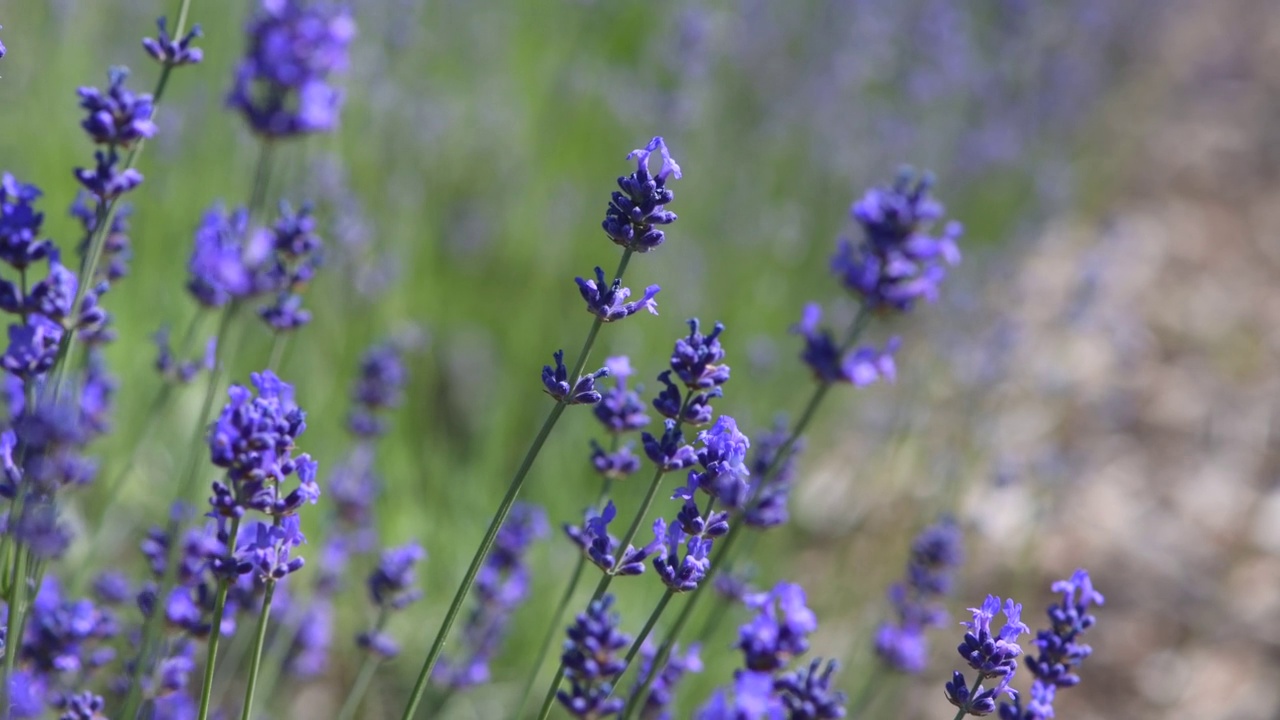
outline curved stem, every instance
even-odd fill
[[[266,634],[276,583],[276,579],[267,579],[262,607],[257,628],[241,716],[241,720],[250,720]]]
[[[557,635],[562,632],[561,623],[579,583],[586,563],[586,555],[580,552],[574,569],[549,623],[547,631],[540,645],[534,662],[520,696],[513,718],[517,720],[521,717],[538,674],[548,655]],[[613,482],[611,476],[606,478],[594,506],[598,508],[610,492]],[[614,434],[611,439],[611,453],[617,452],[620,440],[618,435]]]
[[[284,355],[291,334],[283,332],[275,332],[273,338],[267,368],[274,372],[278,372],[279,367]]]
[[[658,620],[675,594],[673,590],[669,588],[662,597],[639,634],[633,642],[624,659],[624,664],[615,681],[612,685],[611,694],[616,690],[622,677],[647,638]],[[630,697],[621,717],[628,715],[632,706],[643,703],[643,698],[652,684],[652,678],[661,672],[661,666],[653,662],[646,677],[642,678],[636,693]]]
[[[580,552],[578,560],[553,615],[523,689],[513,717],[517,719],[521,717],[540,669],[545,662],[556,636],[562,632],[561,624],[565,613],[581,578],[586,562],[586,556]]]
[[[380,660],[372,652],[368,652],[360,668],[357,678],[338,715],[338,720],[352,720],[367,691]]]
[[[512,479],[507,491],[498,508],[449,607],[417,678],[408,703],[402,716],[403,720],[412,718],[421,700],[432,672],[454,623],[463,606],[483,562],[495,540],[499,529],[506,518],[523,485],[528,472],[546,440],[567,405],[558,401],[551,410]]]
[[[199,705],[198,720],[208,720],[217,653],[220,642],[222,621],[231,580],[224,578],[219,581],[218,590],[212,617],[205,668]],[[226,546],[229,554],[234,552],[240,521],[240,517],[232,518]],[[153,611],[152,615],[159,615],[162,611],[158,605]]]
[[[508,489],[473,558],[462,583],[457,590],[435,639],[420,671],[401,719],[410,720],[420,704],[428,682],[449,633],[474,582],[480,568],[524,483],[526,476],[547,438],[566,407],[567,398],[554,406],[513,477]],[[593,322],[569,377],[571,382],[575,383],[586,363],[602,324],[598,316]],[[633,251],[625,250],[615,273],[615,278],[621,278]]]

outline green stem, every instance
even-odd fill
[[[557,605],[530,672],[523,689],[513,717],[517,719],[521,717],[540,669],[545,662],[555,639],[563,630],[560,626],[564,616],[575,592],[586,564],[586,554],[579,553],[578,559],[569,581]]]
[[[592,596],[592,601],[598,600],[603,597],[616,573],[626,556],[627,551],[639,531],[640,526],[643,522],[661,484],[662,479],[665,473],[662,466],[658,466],[639,509],[635,516],[631,525],[618,546],[618,556],[613,568],[603,574]]]
[[[211,620],[211,627],[208,642],[208,649],[199,706],[198,720],[207,720],[209,713],[216,660],[221,634],[221,626],[230,584],[230,579],[224,578],[219,581],[218,592]],[[241,518],[235,517],[231,522],[226,546],[229,554],[234,552]],[[157,615],[163,613],[158,604],[152,615]],[[175,541],[170,544],[176,545],[181,544]]]
[[[865,674],[863,680],[852,694],[848,703],[848,716],[855,718],[862,717],[862,711],[874,696],[871,690],[878,687],[882,684],[876,681],[884,674],[884,663],[875,662],[871,671]]]
[[[523,485],[528,472],[546,440],[567,405],[568,397],[554,406],[518,468],[498,509],[489,526],[455,595],[420,671],[401,719],[410,720],[420,704],[428,682],[449,633],[468,595],[482,564]],[[579,353],[578,358],[569,377],[570,382],[576,382],[586,364],[591,350],[603,322],[597,317],[594,321]],[[621,278],[633,252],[626,250],[623,254],[615,274],[615,278]]]
[[[217,330],[214,366],[210,369],[200,412],[190,445],[191,451],[176,498],[178,502],[185,501],[193,494],[198,475],[200,448],[215,398],[225,372],[223,358],[235,355],[226,351],[230,345],[229,330],[240,306],[233,300],[224,310]],[[135,718],[142,705],[142,689],[139,679],[150,671],[151,652],[158,639],[161,611],[158,607],[145,619],[135,674],[120,717],[126,720]],[[165,529],[169,543],[165,571],[156,594],[157,600],[166,598],[175,580],[178,557],[182,547],[179,537],[182,518],[172,512]]]
[[[4,659],[3,686],[0,690],[0,708],[5,708],[5,717],[9,716],[10,699],[9,680],[12,676],[18,649],[22,643],[14,640],[22,637],[23,616],[25,611],[25,593],[26,587],[24,561],[26,556],[20,543],[15,542],[13,566],[9,581],[8,614],[6,629],[6,637],[11,639],[6,645]]]
[[[408,703],[402,716],[403,720],[410,720],[416,711],[424,693],[429,679],[453,625],[464,604],[482,564],[496,538],[499,529],[505,520],[521,489],[533,463],[559,418],[567,406],[565,402],[557,402],[551,410],[517,470],[496,512],[450,605],[417,678]],[[592,339],[599,325],[593,326]]]
[[[275,332],[273,338],[267,368],[277,373],[284,355],[291,333],[279,332]]]
[[[357,678],[338,715],[338,720],[352,720],[366,694],[379,663],[377,656],[373,652],[368,652],[360,668]]]
[[[248,207],[251,220],[264,209],[271,171],[274,143],[269,140],[264,140],[260,148]]]
[[[641,632],[633,642],[624,659],[624,664],[622,669],[616,677],[620,680],[647,638],[658,620],[675,594],[674,590],[669,588],[664,594],[647,621]],[[642,679],[638,691],[632,695],[623,711],[623,717],[629,714],[633,706],[644,703],[643,699],[653,683],[653,678],[661,672],[661,666],[655,663],[651,663],[649,673]],[[619,683],[615,681],[610,693],[616,690]]]
[[[263,602],[256,633],[249,673],[241,716],[241,720],[250,720],[262,655],[276,582],[274,579],[267,579]]]
[[[665,640],[654,655],[651,666],[654,670],[665,667],[673,647],[675,639],[679,634],[689,617],[688,607],[693,604],[693,600],[697,597],[696,593],[686,605],[686,610],[679,615],[676,622],[669,631]],[[652,671],[638,690],[637,696],[642,697],[649,692],[656,677],[660,675],[660,671]],[[625,720],[637,708],[634,704],[625,709],[619,720]],[[698,589],[708,584],[705,579]]]
[[[561,623],[579,583],[586,563],[586,553],[579,553],[577,562],[567,585],[553,614],[523,689],[513,717],[517,719],[521,717],[541,667],[545,662],[556,636],[562,632]],[[606,477],[600,493],[594,505],[597,509],[610,492],[613,482],[612,477]],[[619,435],[614,434],[611,439],[611,453],[617,452],[620,441]]]

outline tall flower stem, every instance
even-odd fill
[[[521,718],[539,671],[545,662],[556,637],[562,632],[561,623],[579,583],[586,564],[586,553],[579,553],[574,569],[550,621],[523,689],[513,717]],[[612,485],[612,478],[607,478],[595,504],[596,508],[608,495]],[[611,446],[611,452],[616,452],[619,444],[618,436],[614,434]]]
[[[617,674],[620,680],[648,637],[656,623],[664,612],[668,604],[675,594],[674,590],[668,588],[646,622],[640,633],[635,639],[624,658],[623,669]],[[661,672],[661,665],[651,664],[649,675],[642,679],[638,692],[632,695],[623,711],[622,716],[628,715],[634,705],[643,703],[643,698],[651,685],[650,679]],[[615,682],[611,691],[616,691],[619,683]]]
[[[16,649],[21,647],[22,628],[25,600],[25,572],[24,561],[26,556],[20,543],[15,543],[13,547],[14,557],[9,582],[7,601],[8,605],[8,616],[6,626],[6,638],[10,639],[6,644],[4,660],[3,686],[0,690],[0,708],[5,708],[4,713],[7,718],[10,699],[9,682],[12,675],[17,654]]]
[[[276,583],[275,579],[268,579],[266,583],[262,607],[257,627],[241,716],[241,720],[250,720],[254,698],[261,662],[270,612]]]
[[[96,223],[81,264],[75,297],[71,306],[73,315],[77,313],[90,286],[103,252],[107,235],[118,207],[118,197],[105,202],[100,200],[96,216]],[[68,358],[73,354],[78,334],[72,329],[65,334],[61,343],[53,372],[51,386],[55,397],[63,379]],[[172,70],[172,65],[164,64],[152,95],[153,117],[158,108]],[[146,141],[139,138],[126,157],[122,172],[134,168]],[[180,0],[178,18],[174,38],[181,37],[190,8],[191,0]]]
[[[290,333],[276,332],[273,337],[267,368],[274,372],[277,371],[281,363],[290,338]]]
[[[675,639],[679,634],[689,617],[688,612],[682,612],[668,633],[667,637],[654,655],[651,666],[652,669],[637,690],[635,697],[645,697],[650,691],[655,680],[661,673],[661,668],[665,667],[673,647]],[[638,703],[630,703],[619,717],[619,720],[626,720],[635,712],[639,705]],[[686,608],[692,604],[693,597],[686,604]],[[700,588],[708,583],[704,580]]]
[[[418,676],[401,720],[411,720],[420,704],[429,679],[453,625],[473,585],[480,568],[521,489],[536,457],[565,409],[570,398],[566,395],[551,410],[512,479],[498,508],[448,609]],[[581,349],[573,370],[569,376],[573,383],[579,377],[603,322],[597,317],[594,321]],[[626,250],[623,254],[614,277],[621,278],[633,252]]]
[[[342,706],[338,715],[338,720],[352,720],[366,694],[380,661],[373,652],[367,652],[352,688]]]
[[[240,304],[233,300],[224,310],[217,331],[218,342],[215,349],[214,366],[210,369],[197,425],[190,443],[190,455],[176,497],[178,502],[186,501],[194,492],[194,487],[198,479],[200,448],[214,401],[226,371],[223,361],[224,357],[234,356],[234,352],[228,352],[230,328],[239,312]],[[137,666],[121,716],[125,720],[133,719],[141,708],[142,698],[141,678],[149,671],[152,651],[158,639],[162,610],[158,605],[144,621]],[[177,560],[183,546],[179,537],[183,518],[172,511],[166,527],[166,536],[169,540],[165,570],[156,594],[158,604],[167,596],[176,578]]]
[[[217,595],[211,621],[211,627],[208,642],[208,648],[199,706],[198,720],[208,720],[217,653],[221,634],[221,627],[231,580],[223,577],[219,582]],[[241,518],[235,517],[231,521],[228,539],[226,545],[228,553],[234,552]],[[162,610],[158,607],[153,611],[153,615],[159,614]]]

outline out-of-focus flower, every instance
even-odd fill
[[[586,720],[607,717],[620,711],[624,704],[623,697],[611,697],[614,682],[627,665],[618,654],[630,645],[631,638],[618,630],[619,616],[612,611],[613,595],[606,595],[599,600],[592,602],[585,613],[579,614],[567,632],[568,636],[561,659],[571,688],[558,690],[557,700],[574,717]]]
[[[203,58],[203,50],[192,46],[193,41],[202,35],[201,27],[197,23],[182,39],[172,38],[167,31],[167,19],[163,16],[157,19],[158,38],[144,38],[142,42],[145,51],[154,59],[163,65],[174,67],[200,63]]]

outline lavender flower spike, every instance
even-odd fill
[[[662,244],[665,238],[664,233],[653,226],[671,224],[677,216],[664,208],[674,197],[667,185],[668,179],[681,177],[680,167],[671,156],[662,137],[654,137],[645,148],[632,151],[626,158],[637,160],[637,169],[630,176],[617,178],[621,192],[614,191],[602,227],[614,243],[634,252],[649,252]],[[649,159],[654,152],[660,153],[663,162],[657,176],[649,174]]]
[[[544,366],[542,377],[545,392],[559,402],[570,404],[594,404],[600,401],[601,395],[595,388],[595,381],[610,374],[607,367],[598,370],[591,374],[580,376],[571,387],[568,381],[568,371],[563,362],[564,350],[557,350],[554,354],[556,365],[554,370],[549,366]]]
[[[828,330],[821,327],[821,307],[813,302],[804,308],[801,320],[791,330],[804,338],[805,344],[801,357],[818,381],[829,383],[849,383],[861,388],[882,379],[892,382],[896,379],[896,368],[894,355],[900,344],[900,339],[896,337],[890,339],[882,351],[869,346],[862,346],[842,354],[838,345]]]
[[[946,621],[946,612],[937,601],[951,590],[951,572],[963,562],[962,533],[953,520],[946,518],[924,529],[913,542],[905,580],[891,586],[888,593],[897,615],[896,621],[883,623],[875,636],[875,652],[888,666],[897,671],[912,674],[923,672],[927,658],[928,644],[925,632],[928,628],[942,626]]]
[[[960,672],[954,672],[952,680],[946,684],[945,691],[949,702],[968,714],[981,716],[996,711],[995,700],[1001,694],[1014,694],[1008,686],[1016,671],[1018,657],[1023,653],[1016,641],[1019,635],[1030,630],[1020,620],[1021,606],[1009,598],[1004,604],[1005,624],[996,635],[991,632],[990,623],[1001,610],[1001,598],[990,594],[980,608],[969,608],[973,614],[973,621],[962,623],[968,630],[958,649],[959,654],[978,675],[971,689]],[[982,681],[997,678],[997,685],[985,690]]]
[[[586,612],[577,616],[574,624],[568,628],[562,661],[571,688],[557,691],[557,700],[573,717],[585,720],[595,720],[617,714],[624,706],[622,697],[611,697],[614,682],[627,665],[618,654],[630,645],[631,638],[617,630],[620,618],[612,609],[614,599],[612,595],[606,595],[599,600],[592,602]]]
[[[653,299],[660,290],[659,285],[651,285],[647,287],[642,299],[632,302],[625,302],[631,293],[630,289],[621,286],[621,278],[615,278],[611,285],[606,281],[603,269],[597,266],[595,270],[596,280],[584,279],[580,277],[574,279],[580,287],[580,292],[587,305],[587,310],[604,322],[613,322],[630,316],[643,309],[654,315],[658,314],[656,301]]]
[[[163,16],[157,19],[158,39],[144,38],[142,42],[145,51],[154,59],[163,65],[174,67],[200,63],[203,59],[203,51],[199,48],[191,47],[192,42],[203,34],[200,25],[194,25],[189,33],[180,39],[171,38],[167,30],[167,19]]]
[[[1027,657],[1024,663],[1035,678],[1025,707],[1020,697],[1014,692],[1012,703],[1002,702],[999,711],[1001,720],[1041,720],[1054,717],[1053,704],[1057,690],[1073,687],[1080,682],[1080,677],[1073,671],[1093,652],[1089,645],[1079,642],[1079,637],[1095,624],[1095,617],[1088,612],[1090,605],[1103,605],[1104,597],[1095,591],[1087,571],[1079,569],[1067,580],[1055,582],[1051,589],[1062,594],[1062,602],[1049,606],[1050,628],[1038,630],[1034,643],[1039,651],[1036,657]]]

